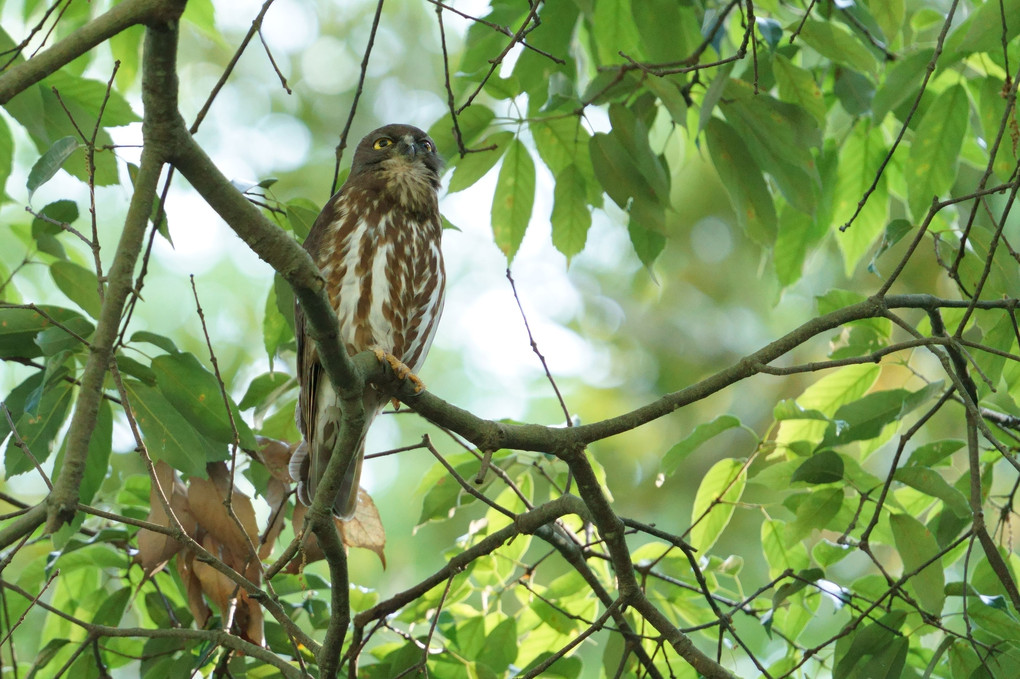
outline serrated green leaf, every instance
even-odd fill
[[[227,446],[215,443],[198,432],[170,403],[157,389],[133,380],[125,380],[125,387],[128,393],[132,412],[140,428],[149,453],[155,461],[161,460],[187,475],[205,477],[207,462],[228,458]]]
[[[554,203],[550,219],[552,228],[552,243],[569,260],[584,249],[592,219],[586,200],[587,187],[581,170],[575,165],[569,165],[557,175],[554,191]]]
[[[515,139],[509,146],[501,166],[493,199],[491,216],[493,233],[497,245],[506,256],[508,261],[512,261],[522,241],[529,223],[534,203],[535,189],[535,166],[530,154],[520,140]]]
[[[54,88],[59,92],[62,101],[69,106],[76,105],[89,114],[89,120],[79,121],[79,125],[86,129],[93,127],[100,110],[103,110],[102,127],[118,127],[141,121],[141,117],[134,113],[129,103],[114,89],[108,92],[107,83],[80,77],[71,74],[65,69],[53,73],[44,80],[43,84],[47,89]]]
[[[473,185],[491,170],[504,154],[514,137],[514,133],[510,131],[503,131],[492,134],[479,143],[480,148],[494,147],[496,148],[468,154],[462,158],[457,157],[453,173],[448,185],[448,193],[454,193],[466,189]]]
[[[236,405],[227,397],[232,417],[226,411],[220,386],[215,376],[202,365],[195,356],[189,353],[159,355],[152,362],[152,368],[156,375],[158,389],[174,407],[200,432],[214,441],[230,445],[234,440],[234,433],[231,427],[231,420],[236,428],[240,444],[246,450],[256,450],[257,446],[253,433],[241,417]]]
[[[896,513],[889,517],[896,548],[903,562],[904,574],[915,572],[924,564],[938,555],[940,550],[934,535],[916,519],[909,515]],[[932,563],[921,570],[908,581],[907,586],[914,591],[920,603],[928,613],[938,616],[942,611],[945,601],[945,581],[940,559],[935,559]]]
[[[31,169],[26,184],[30,199],[36,190],[50,180],[70,156],[79,146],[77,139],[71,136],[67,136],[55,141],[36,162]]]
[[[743,462],[735,459],[723,459],[713,465],[705,475],[699,486],[692,511],[692,527],[690,533],[690,543],[702,554],[706,553],[717,540],[729,522],[735,508],[735,503],[739,501],[746,483],[746,470]]]
[[[748,236],[758,243],[769,245],[775,241],[778,228],[774,202],[757,163],[748,152],[740,135],[728,124],[717,118],[712,118],[705,128],[706,140],[713,164],[730,198],[738,223]]]
[[[93,318],[98,319],[101,309],[101,302],[98,289],[98,281],[94,272],[68,261],[56,261],[50,267],[50,273],[58,288],[70,299],[89,314]]]
[[[910,160],[905,169],[911,213],[918,222],[926,215],[935,197],[944,197],[955,181],[960,153],[967,130],[970,107],[966,88],[959,84],[948,88],[932,102],[919,124],[912,141],[910,152]]]
[[[712,438],[727,430],[741,426],[740,420],[732,415],[720,415],[710,422],[697,425],[690,435],[670,448],[664,456],[660,467],[661,471],[667,475],[673,475],[683,462],[693,451]]]

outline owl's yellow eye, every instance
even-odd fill
[[[393,142],[390,138],[386,137],[381,137],[376,139],[373,145],[373,149],[379,150],[390,146]]]
[[[423,148],[428,152],[434,152],[434,146],[432,142],[428,140],[423,140],[422,143]]]

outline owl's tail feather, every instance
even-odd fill
[[[324,472],[332,453],[321,448],[315,458],[317,470],[312,471],[312,460],[308,453],[307,442],[302,442],[294,452],[289,463],[288,473],[297,481],[297,497],[302,504],[309,506],[314,498],[319,479]],[[332,512],[338,519],[347,520],[352,518],[356,510],[359,486],[364,456],[365,436],[361,436],[350,467],[342,479],[341,485],[333,504]]]

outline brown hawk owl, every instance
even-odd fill
[[[330,302],[339,319],[340,337],[350,355],[372,349],[400,370],[400,361],[413,373],[419,371],[433,339],[444,304],[445,273],[440,247],[442,226],[437,197],[442,162],[430,137],[423,131],[410,125],[392,124],[373,131],[358,144],[348,180],[326,204],[303,243],[324,276]],[[290,460],[290,474],[298,483],[297,497],[306,505],[312,502],[318,482],[337,446],[342,406],[318,359],[315,344],[306,336],[303,315],[299,306],[295,309],[298,369],[301,390],[296,418],[304,440]],[[364,394],[366,422],[338,495],[333,502],[333,513],[340,518],[351,518],[356,507],[367,429],[388,398],[369,385]]]

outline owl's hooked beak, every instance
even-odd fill
[[[406,156],[410,159],[414,159],[422,149],[415,143],[414,138],[410,135],[406,135],[397,142],[397,150],[399,154]]]

